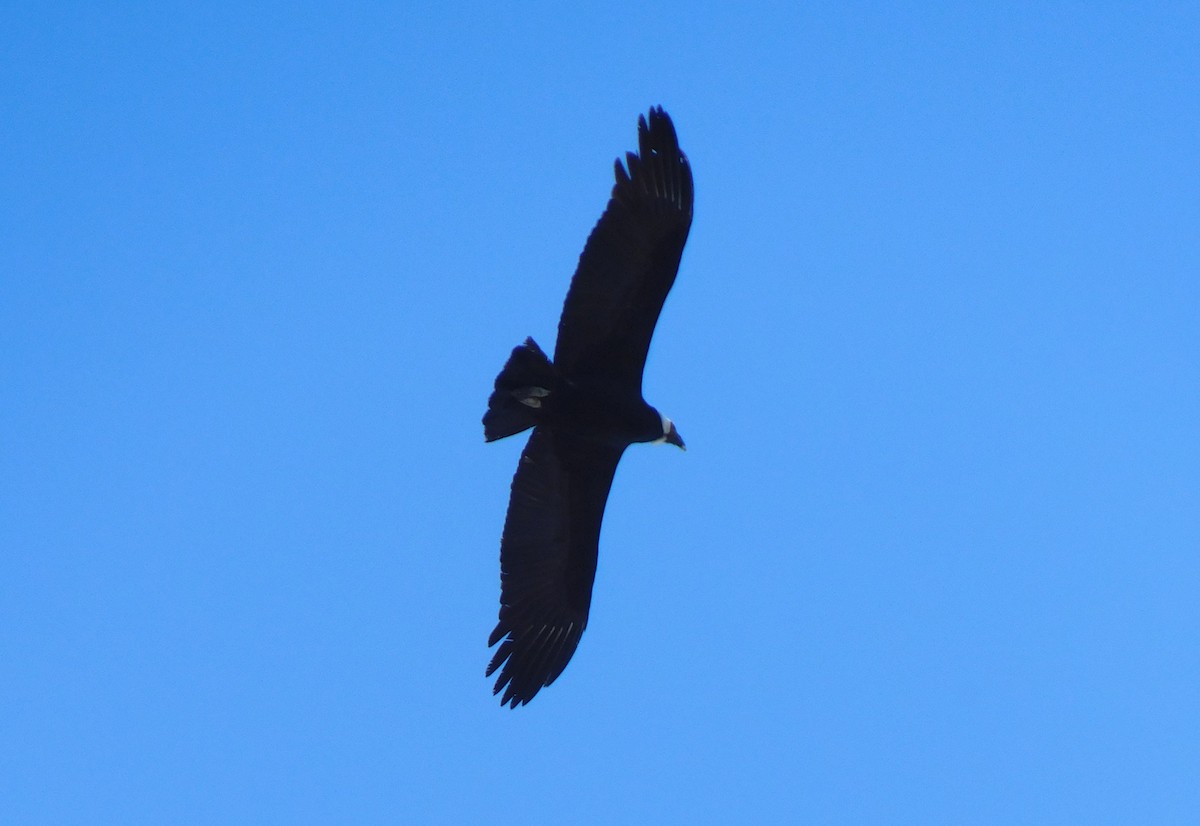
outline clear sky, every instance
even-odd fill
[[[0,815],[2,823],[1199,823],[1200,808],[1200,8],[1195,3],[863,4],[554,4],[4,4],[0,19]],[[672,114],[695,174],[696,220],[646,368],[646,398],[676,421],[689,451],[637,445],[626,453],[609,503],[589,629],[565,674],[523,709],[502,709],[483,674],[498,606],[498,541],[522,437],[485,446],[479,417],[506,353],[529,334],[551,348],[563,296],[582,244],[610,193],[613,159],[635,145],[637,115],[656,103]]]

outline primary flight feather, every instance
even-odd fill
[[[660,106],[638,120],[638,151],[615,163],[615,184],[606,209],[587,240],[564,304],[552,362],[531,338],[515,349],[496,380],[483,421],[487,442],[534,428],[515,473],[501,544],[501,591],[499,619],[488,646],[499,644],[486,673],[500,672],[494,689],[504,705],[525,704],[559,676],[571,658],[587,625],[602,517],[616,468],[624,449],[634,442],[684,443],[670,420],[642,399],[642,377],[649,344],[666,297],[673,284],[692,220],[693,186],[689,162],[680,149],[672,121]]]

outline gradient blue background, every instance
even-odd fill
[[[787,823],[1200,823],[1200,6],[1183,3],[1011,3],[988,8],[778,3],[741,5],[345,4],[5,4],[0,20],[0,818],[4,823]],[[590,629],[565,675],[525,709],[501,710],[483,674],[498,603],[498,539],[522,438],[484,446],[479,421],[495,372],[526,334],[552,347],[560,305],[581,246],[609,195],[613,158],[634,146],[636,115],[659,102],[673,115],[696,176],[696,223],[647,364],[647,398],[676,420],[690,451],[644,447],[627,452],[608,507]]]

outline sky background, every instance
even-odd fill
[[[1200,8],[1195,3],[861,4],[438,4],[11,4],[0,6],[0,818],[4,823],[1199,823],[1200,804]],[[612,186],[612,160],[636,144],[636,116],[660,102],[673,117],[696,180],[695,225],[646,367],[646,398],[676,420],[689,451],[637,446],[626,453],[608,505],[589,629],[565,674],[523,709],[502,709],[483,674],[498,606],[498,542],[522,437],[485,446],[480,421],[495,373],[527,334],[551,348],[570,273]]]

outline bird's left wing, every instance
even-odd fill
[[[596,566],[600,526],[615,470],[623,450],[538,426],[524,449],[514,479],[501,545],[501,604],[498,624],[489,639],[489,646],[501,643],[487,669],[488,677],[500,669],[494,692],[503,692],[502,705],[526,704],[544,686],[551,684],[568,664],[586,627]]]

